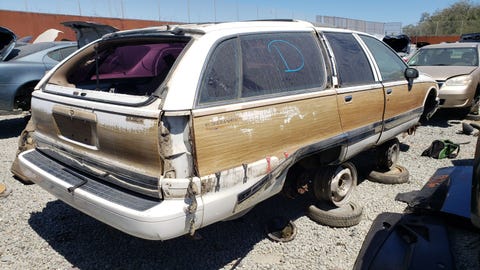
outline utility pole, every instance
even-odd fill
[[[239,11],[238,0],[236,2],[236,15],[237,19],[236,17],[237,21],[239,21]]]
[[[77,1],[79,13],[79,16],[82,16],[81,8],[80,3],[80,1],[78,0]]]
[[[216,11],[216,0],[213,0],[214,14],[214,22],[217,22]]]
[[[187,9],[188,23],[190,23],[190,2],[191,1],[187,0]]]
[[[123,0],[121,0],[121,7],[122,19],[126,18],[125,17],[124,3]]]

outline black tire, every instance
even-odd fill
[[[361,221],[363,210],[364,209],[353,202],[349,202],[349,203],[343,206],[339,207],[334,206],[330,204],[324,203],[318,205],[310,205],[307,211],[307,216],[314,221],[319,223],[325,225],[332,227],[350,227],[356,225]]]
[[[394,167],[397,163],[399,156],[400,150],[400,146],[398,138],[394,138],[384,143],[377,148],[377,167],[381,170],[388,170]]]
[[[479,124],[472,122],[471,121],[470,126],[471,126],[476,129],[480,131],[480,124]]]
[[[480,119],[480,115],[477,115],[470,113],[466,115],[465,118],[467,120],[479,121]]]
[[[370,181],[385,184],[400,184],[408,182],[409,178],[409,172],[406,168],[402,166],[397,164],[394,167],[387,171],[372,171],[367,177]]]
[[[37,82],[30,82],[22,87],[16,94],[15,99],[15,107],[22,110],[23,111],[29,111],[31,107],[31,103],[32,93],[34,90],[35,85],[36,86]]]
[[[297,233],[297,229],[295,224],[291,220],[287,220],[282,217],[273,217],[266,225],[265,230],[269,239],[278,242],[288,242],[292,240],[296,237]]]

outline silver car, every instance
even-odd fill
[[[80,47],[100,37],[105,34],[117,31],[117,29],[110,26],[89,22],[71,21],[62,23],[62,24],[73,29],[77,35],[77,41],[73,42],[67,41],[28,43],[19,42],[13,32],[6,28],[0,27],[0,113],[8,113],[14,111],[26,111],[30,110],[30,106],[31,94],[35,86],[45,74],[49,70]]]
[[[469,112],[479,102],[480,88],[479,48],[480,43],[445,43],[425,46],[418,50],[415,55],[411,57],[408,63],[411,66],[415,66],[418,70],[431,76],[436,80],[440,88],[439,94],[440,102],[440,107],[447,108],[463,108]]]
[[[33,44],[28,44],[21,46],[10,47],[10,51],[4,50],[4,59],[0,63],[0,111],[30,110],[30,104],[31,94],[35,86],[48,70],[55,66],[57,63],[77,49],[77,42],[62,42],[44,42]]]

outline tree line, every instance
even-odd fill
[[[426,12],[422,13],[421,17],[417,25],[408,25],[403,28],[403,33],[410,36],[435,36],[458,35],[467,33],[480,32],[480,4],[474,4],[467,0],[463,0],[453,4],[449,7],[439,11],[437,11],[432,14]]]

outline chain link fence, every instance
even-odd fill
[[[406,35],[417,36],[436,36],[459,35],[469,33],[480,32],[480,20],[470,20],[448,21],[435,21],[425,21],[413,27],[408,26],[403,29]]]
[[[390,22],[386,23],[382,22],[374,22],[362,20],[352,19],[340,17],[330,16],[325,16],[317,15],[316,17],[315,24],[319,26],[323,26],[339,28],[347,29],[357,31],[365,32],[374,35],[397,35],[402,33],[402,24],[399,22]]]

